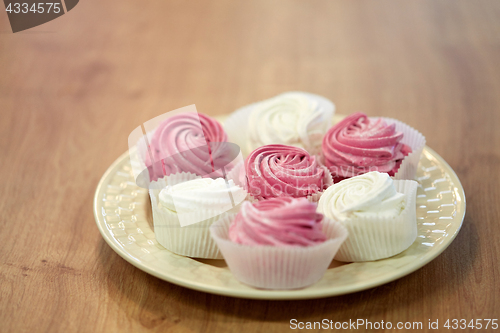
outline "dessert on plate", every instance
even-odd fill
[[[149,178],[144,183],[148,187],[152,206],[155,236],[159,243],[167,249],[177,254],[197,258],[220,258],[218,248],[210,236],[209,226],[229,212],[237,212],[241,202],[246,198],[247,194],[245,190],[234,183],[227,174],[241,157],[238,146],[227,142],[227,135],[219,122],[205,115],[197,113],[194,106],[180,109],[173,115],[163,115],[151,120],[150,125],[163,118],[161,122],[141,138],[137,146],[145,168],[144,173]]]
[[[149,191],[152,205],[155,236],[159,243],[167,249],[177,254],[190,257],[215,259],[221,258],[217,246],[210,236],[209,227],[215,222],[221,219],[226,215],[237,211],[247,194],[241,187],[235,185],[233,181],[222,178],[202,178],[194,174],[186,173],[178,173],[158,179],[155,185]]]
[[[416,217],[415,208],[416,182],[393,180],[389,177],[412,178],[426,139],[419,132],[394,119],[368,117],[356,112],[330,128],[334,107],[331,102],[319,96],[298,92],[290,92],[240,109],[229,118],[225,126],[231,142],[242,143],[248,151],[248,158],[236,165],[233,154],[227,154],[228,135],[220,123],[210,117],[196,113],[178,114],[164,120],[152,134],[145,161],[152,180],[150,190],[156,238],[160,244],[176,254],[199,258],[221,258],[220,249],[230,268],[241,281],[262,288],[298,288],[314,283],[322,276],[333,256],[342,261],[363,261],[387,258],[403,251],[412,244],[416,236]],[[216,169],[216,158],[231,166],[223,171]],[[308,267],[301,274],[299,266]]]
[[[359,112],[350,115],[329,129],[322,141],[322,150],[323,162],[330,171],[335,182],[371,171],[384,172],[399,179],[414,179],[419,159],[425,143],[425,138],[417,131],[405,124],[394,119],[369,117]]]
[[[331,220],[316,212],[317,205],[304,198],[281,197],[251,203],[247,201],[243,203],[240,212],[235,216],[227,216],[212,225],[210,229],[213,238],[217,243],[223,256],[231,271],[239,281],[255,287],[269,289],[291,289],[302,288],[317,282],[324,274],[338,249],[347,236],[347,230],[339,223]]]
[[[222,159],[225,152],[223,150],[229,147],[223,144],[227,139],[227,135],[222,126],[218,121],[203,114],[199,113],[182,113],[168,118],[159,124],[152,135],[149,145],[149,149],[144,153],[145,157],[145,163],[148,168],[151,181],[157,180],[159,178],[173,174],[183,172],[192,173],[203,177],[218,170],[214,170],[213,161],[215,158]]]
[[[329,187],[320,198],[318,204],[318,211],[329,218],[340,222],[349,232],[348,238],[342,245],[335,258],[336,260],[349,262],[370,261],[391,257],[405,250],[415,241],[417,234],[416,207],[416,194],[418,183],[411,180],[394,180],[386,173],[373,171],[341,181]]]

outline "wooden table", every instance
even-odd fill
[[[490,318],[500,318],[499,270],[500,192],[500,5],[498,1],[451,1],[437,0],[407,1],[231,1],[108,1],[86,0],[61,18],[25,32],[12,34],[6,15],[0,12],[0,168],[3,180],[0,189],[0,332],[111,332],[115,331],[236,332],[289,332],[292,317],[300,321],[336,320],[407,321]],[[305,301],[259,301],[228,298],[189,290],[152,277],[124,261],[101,238],[91,210],[95,186],[108,166],[127,149],[127,135],[138,125],[159,114],[194,103],[199,111],[210,115],[229,113],[238,107],[289,90],[302,90],[324,95],[335,102],[338,113],[348,114],[362,109],[365,113],[397,118],[420,130],[427,138],[427,143],[453,167],[464,185],[467,199],[467,213],[460,234],[443,254],[415,273],[383,286],[345,296]]]

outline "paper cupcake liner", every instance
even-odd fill
[[[336,254],[335,259],[339,261],[349,262],[372,261],[390,257],[400,253],[408,248],[415,240],[417,236],[416,207],[416,194],[418,183],[411,180],[394,180],[394,184],[397,191],[404,194],[406,202],[404,210],[399,216],[392,218],[375,217],[369,218],[353,218],[342,222],[349,232],[349,236]]]
[[[245,183],[246,179],[241,178],[245,176],[241,174],[242,170],[243,167],[244,169],[244,161],[240,161],[242,162],[237,163],[232,170],[228,173],[227,178],[233,180],[235,184],[236,185],[244,189],[245,189]],[[245,200],[250,202],[253,203],[257,202],[258,200],[253,197],[250,193],[247,193]]]
[[[394,177],[394,179],[403,180],[411,180],[415,179],[417,169],[421,154],[426,143],[426,139],[420,132],[406,124],[398,120],[390,118],[383,118],[387,124],[395,124],[396,131],[403,132],[403,137],[401,142],[412,148],[412,152],[404,158],[399,168]]]
[[[189,257],[213,259],[221,259],[222,257],[215,242],[211,239],[209,228],[212,224],[225,216],[229,213],[233,214],[238,212],[241,206],[241,202],[231,209],[225,212],[221,212],[216,210],[203,210],[181,215],[184,221],[194,221],[197,223],[182,227],[177,213],[161,207],[158,196],[162,189],[169,185],[173,185],[202,177],[188,173],[180,173],[167,176],[152,183],[153,188],[149,190],[152,206],[155,236],[158,242],[168,250],[177,254]],[[207,201],[215,202],[213,199],[207,198]]]
[[[222,258],[216,243],[210,237],[209,227],[215,222],[221,218],[221,216],[215,217],[199,223],[185,227],[181,227],[179,223],[176,219],[175,213],[162,211],[156,206],[156,202],[152,197],[153,210],[154,230],[157,241],[168,250],[174,253],[185,256],[195,258],[218,259]]]
[[[324,180],[323,178],[324,184],[324,190],[325,190],[329,187],[334,184],[333,178],[327,167],[323,165],[320,163],[318,163],[323,170],[324,168],[325,173]]]
[[[230,223],[234,220],[234,216],[229,215],[210,226],[210,233],[217,243],[230,270],[239,281],[254,287],[268,289],[296,289],[306,287],[313,284],[322,278],[337,251],[347,236],[347,230],[339,223],[326,218],[323,222],[323,230],[329,239],[321,244],[305,247],[285,246],[281,247],[265,246],[251,246],[235,243],[229,240],[228,234]]]
[[[244,160],[236,164],[227,175],[227,179],[231,179],[234,181],[235,185],[239,186],[243,188],[245,187],[245,180],[241,178],[243,177],[241,176],[245,176],[241,174],[242,170],[243,167],[244,169]]]
[[[258,105],[266,100],[262,100],[242,107],[233,112],[224,122],[224,129],[228,136],[228,141],[237,144],[240,148],[244,157],[248,156],[253,149],[250,146],[250,140],[248,136],[248,126],[251,113],[257,104]],[[333,105],[333,116],[335,113],[335,106],[331,101],[322,96],[305,92],[294,91],[284,93],[299,93],[319,102],[320,103],[332,103]],[[306,147],[305,150],[309,152],[310,155],[317,155],[321,150],[321,144],[317,147]],[[321,140],[325,133],[321,135]],[[331,120],[329,125],[331,126]]]
[[[244,179],[241,178],[245,176],[241,174],[241,173],[244,166],[244,161],[239,163],[228,173],[228,179],[231,179],[236,183],[234,184],[244,189],[246,184]],[[253,203],[257,202],[258,200],[253,197],[250,193],[247,193],[245,200],[250,202]]]

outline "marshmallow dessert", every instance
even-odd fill
[[[328,130],[322,141],[322,153],[325,165],[330,171],[335,182],[371,171],[384,172],[399,179],[414,179],[418,162],[425,143],[425,138],[417,131],[405,124],[393,119],[368,117],[362,113],[358,112],[348,116]]]
[[[227,142],[227,135],[219,122],[212,118],[200,113],[186,113],[176,115],[168,118],[158,125],[152,136],[149,149],[145,154],[145,165],[148,167],[150,178],[153,181],[164,176],[182,172],[187,172],[202,176],[215,172],[211,163],[214,157],[221,158],[224,152],[219,151],[228,147],[218,143]]]
[[[290,146],[274,144],[260,147],[253,151],[246,159],[244,164],[244,168],[246,179],[244,183],[245,188],[251,196],[258,200],[280,197],[308,197],[313,201],[317,201],[321,192],[333,183],[331,176],[327,169],[319,164],[315,156],[311,156],[308,152],[301,148]],[[245,178],[240,175],[240,179]]]
[[[340,246],[347,237],[347,230],[339,223],[331,220],[316,212],[317,205],[304,198],[298,198],[280,197],[253,203],[244,202],[239,213],[235,216],[228,216],[213,224],[210,228],[211,235],[217,243],[228,266],[231,271],[239,281],[258,288],[273,289],[290,289],[303,288],[316,282],[322,277]]]
[[[246,106],[235,111],[226,121],[224,126],[230,141],[239,145],[245,156],[257,148],[265,145],[276,144],[290,145],[302,148],[315,155],[320,152],[322,138],[330,126],[335,109],[334,104],[326,98],[313,94],[301,92],[287,92],[266,100]]]
[[[213,223],[227,215],[238,211],[240,205],[247,195],[246,191],[235,185],[233,180],[205,178],[189,173],[180,173],[159,179],[157,184],[149,191],[152,205],[155,236],[159,243],[167,249],[177,254],[191,257],[217,259],[221,258],[217,246],[211,238],[209,228]]]
[[[156,238],[161,245],[176,254],[194,258],[225,259],[230,269],[239,280],[254,287],[274,289],[302,288],[319,280],[334,257],[341,261],[366,261],[386,258],[402,252],[412,244],[416,236],[416,220],[415,207],[416,183],[411,181],[393,181],[390,176],[400,176],[407,157],[414,157],[406,166],[405,177],[415,168],[425,140],[421,134],[396,120],[368,117],[361,113],[352,114],[330,129],[334,108],[333,104],[316,95],[294,92],[280,95],[272,99],[254,104],[244,112],[240,110],[226,121],[227,134],[219,122],[205,115],[194,113],[176,114],[161,122],[151,133],[145,161],[151,180],[149,187]],[[230,138],[234,129],[249,153],[243,161],[239,145]]]
[[[417,234],[416,209],[416,194],[418,183],[411,180],[394,180],[386,173],[373,171],[338,182],[327,189],[321,197],[318,203],[318,211],[327,217],[340,222],[348,229],[349,236],[336,255],[335,260],[350,262],[369,261],[391,257],[405,250],[415,241]]]

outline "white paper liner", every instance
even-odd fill
[[[323,191],[327,189],[329,187],[334,184],[333,178],[327,167],[326,167],[320,163],[317,164],[319,164],[321,168],[323,168],[325,172],[323,181],[324,183],[324,189]]]
[[[252,150],[249,146],[248,127],[250,115],[255,106],[265,101],[265,100],[257,102],[242,107],[233,112],[224,122],[224,128],[228,136],[228,141],[237,144],[240,148],[244,157],[248,156]],[[305,92],[295,91],[282,93],[284,94],[293,93],[297,93],[305,95],[309,98],[317,101],[322,104],[332,104],[333,106],[332,116],[335,114],[335,105],[329,100],[322,96]],[[312,155],[317,155],[321,150],[321,144],[320,146],[315,148],[309,147],[304,148]],[[331,126],[331,119],[330,124]]]
[[[161,207],[158,197],[162,189],[169,185],[173,185],[202,177],[196,175],[191,173],[178,173],[163,178],[151,183],[153,188],[149,190],[153,214],[154,228],[155,236],[158,242],[168,250],[180,255],[196,258],[221,259],[222,257],[216,244],[210,236],[209,228],[212,224],[230,213],[237,213],[241,206],[241,202],[230,210],[221,214],[221,212],[205,210],[193,213],[191,217],[197,221],[202,221],[191,225],[181,227],[177,213]]]
[[[237,186],[244,188],[246,180],[242,178],[241,171],[242,173],[242,168],[244,168],[244,160],[236,164],[227,175],[227,179],[232,179]]]
[[[406,124],[398,120],[390,118],[383,118],[387,124],[395,124],[396,131],[403,132],[403,137],[401,142],[411,147],[412,151],[409,155],[404,158],[398,170],[393,178],[400,180],[414,180],[416,175],[417,169],[421,154],[426,143],[426,139],[420,132]]]
[[[245,189],[245,185],[246,179],[241,178],[245,176],[245,174],[241,174],[242,170],[244,167],[244,161],[243,161],[239,163],[228,173],[228,179],[232,179],[236,185],[244,189]],[[247,193],[247,197],[244,199],[247,201],[251,201],[249,202],[254,203],[258,201],[258,200],[253,197],[250,193]]]
[[[376,217],[368,218],[353,218],[342,222],[349,232],[349,236],[336,254],[335,259],[339,261],[348,262],[372,261],[390,257],[400,253],[408,248],[415,240],[417,236],[416,207],[416,195],[418,183],[411,180],[393,180],[396,191],[405,194],[405,208],[399,216],[391,218]]]
[[[325,218],[323,222],[323,231],[329,239],[321,244],[307,247],[291,246],[278,247],[268,246],[249,246],[232,242],[228,237],[229,227],[235,216],[229,215],[210,226],[210,233],[217,243],[231,272],[240,281],[254,287],[266,289],[294,289],[303,288],[313,284],[321,279],[342,243],[347,237],[347,230],[338,222]]]

